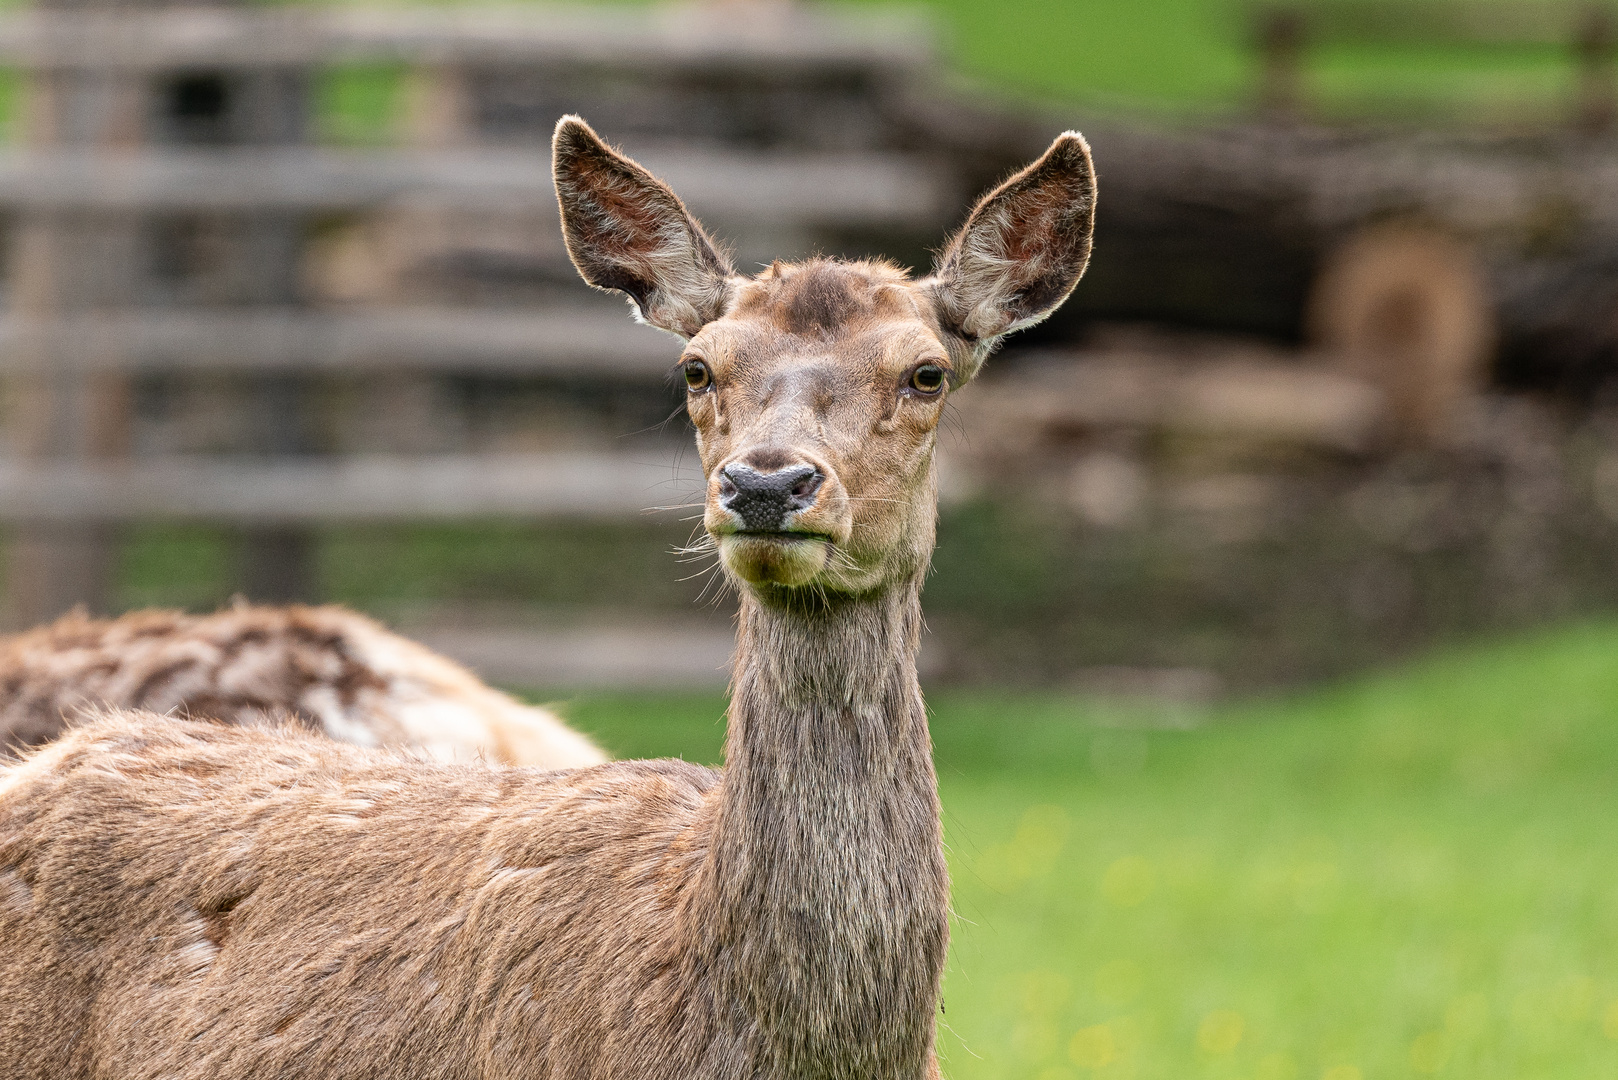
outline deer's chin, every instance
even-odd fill
[[[807,584],[824,570],[830,558],[831,545],[826,538],[809,534],[777,533],[773,534],[733,533],[719,537],[719,550],[726,566],[733,574],[750,584],[758,585],[769,584],[796,586]]]

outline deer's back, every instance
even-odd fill
[[[703,854],[714,772],[678,762],[617,763],[566,773],[404,760],[292,732],[241,729],[130,714],[78,729],[0,777],[0,1054],[8,1077],[351,1077],[592,1076],[632,1032],[645,1037],[682,1010],[676,916]]]
[[[546,711],[527,706],[491,688],[463,668],[356,613],[337,607],[259,607],[243,605],[200,617],[171,611],[141,611],[107,621],[77,615],[0,641],[0,756],[11,746],[37,746],[57,736],[90,707],[141,709],[249,725],[290,715],[312,730],[359,745],[415,747],[443,760],[486,759],[551,768],[575,768],[602,763],[604,754]]]

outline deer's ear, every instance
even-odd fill
[[[1095,177],[1088,146],[1080,134],[1069,131],[1058,137],[1043,156],[983,197],[938,260],[933,287],[942,323],[971,347],[974,368],[990,350],[996,338],[1044,319],[1068,297],[1084,272],[1090,255],[1096,195]]]
[[[636,163],[611,149],[580,117],[567,115],[558,122],[553,139],[553,169],[565,242],[573,264],[589,285],[628,294],[643,321],[689,338],[722,313],[729,277],[734,273],[728,261],[669,188]]]

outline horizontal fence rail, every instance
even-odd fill
[[[407,8],[257,11],[182,8],[150,12],[17,12],[0,19],[0,63],[27,67],[158,70],[192,66],[247,68],[354,62],[491,63],[658,67],[744,67],[779,73],[795,68],[877,67],[894,72],[930,64],[936,56],[931,23],[918,12],[840,9],[834,18],[782,5],[704,7],[686,6],[565,8],[548,5],[530,10],[412,10]]]
[[[356,210],[401,199],[442,199],[461,209],[555,208],[548,153],[537,150],[485,149],[458,151],[286,149],[146,150],[124,153],[0,150],[0,207],[100,211],[208,212],[271,209],[314,211]],[[784,154],[658,149],[636,150],[636,158],[667,181],[697,213],[733,224],[930,224],[956,204],[945,177],[923,159],[894,153]]]
[[[607,300],[599,310],[574,307],[545,310],[447,310],[415,307],[328,313],[294,308],[260,311],[149,309],[75,314],[47,320],[16,316],[0,317],[0,375],[69,370],[79,372],[298,372],[316,374],[381,373],[402,371],[556,375],[586,374],[646,380],[666,377],[680,354],[679,343],[669,335],[632,323],[622,305]]]
[[[82,523],[151,520],[183,520],[264,524],[401,521],[487,517],[525,518],[613,518],[654,513],[664,520],[701,513],[684,506],[700,501],[701,473],[693,450],[671,447],[612,453],[573,452],[420,456],[355,455],[333,458],[243,460],[194,457],[151,458],[122,461],[0,461],[0,521],[11,523]]]

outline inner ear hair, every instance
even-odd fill
[[[585,281],[597,288],[627,293],[642,321],[689,338],[723,313],[729,278],[735,274],[729,261],[669,187],[631,159],[613,150],[580,117],[569,115],[558,122],[553,139],[553,170],[564,238],[572,262]]]
[[[1088,146],[1080,133],[1071,131],[1061,134],[1038,160],[1012,176],[978,201],[964,225],[945,248],[936,265],[934,290],[945,327],[965,340],[979,364],[1000,336],[1041,321],[1062,304],[1082,277],[1091,252],[1096,192],[1095,174]]]

